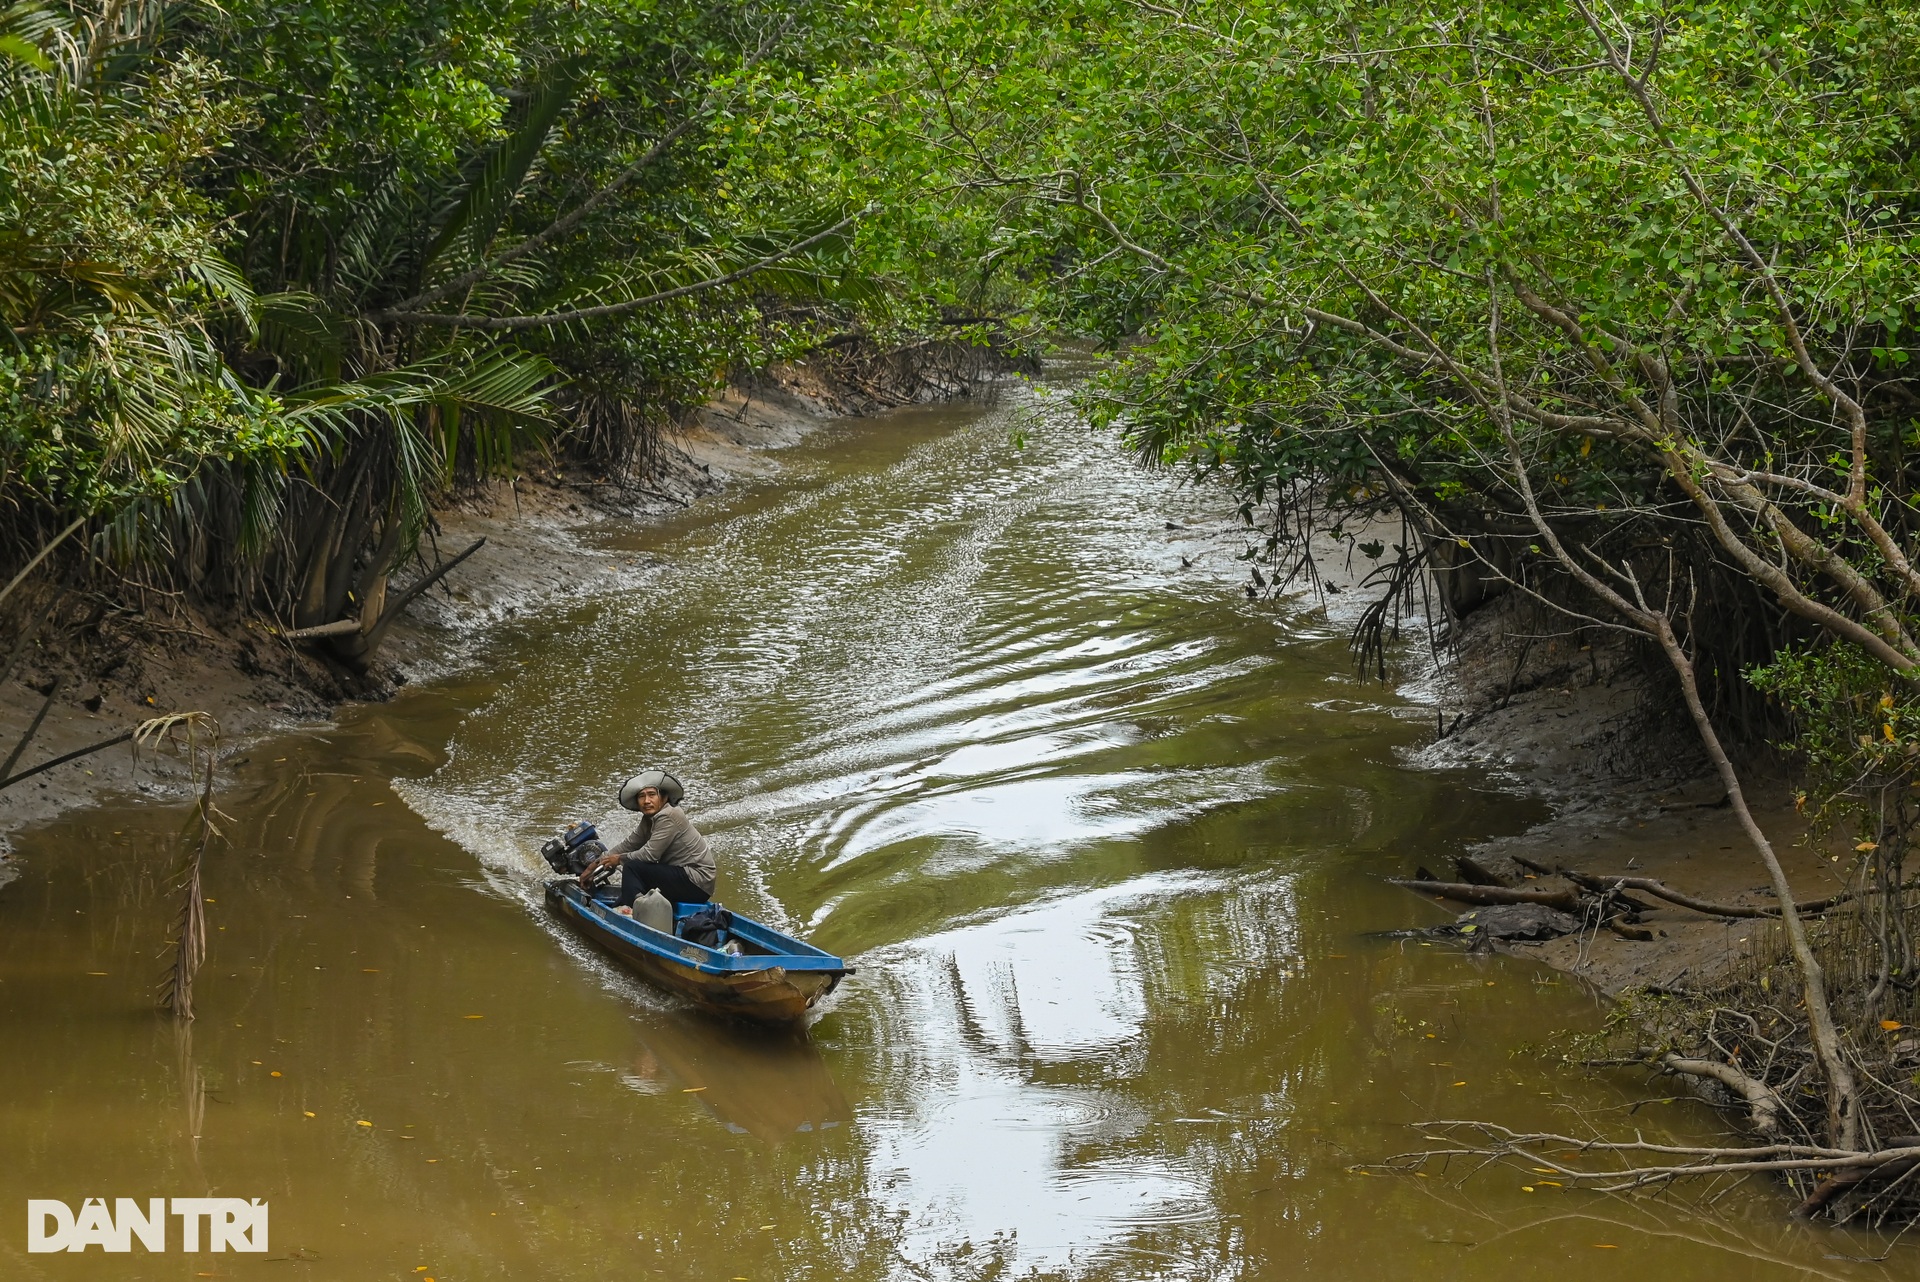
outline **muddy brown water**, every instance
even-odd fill
[[[1716,1133],[1709,1111],[1633,1078],[1571,1075],[1529,1049],[1599,1025],[1605,1012],[1567,980],[1509,960],[1365,936],[1439,916],[1378,879],[1540,820],[1545,809],[1483,777],[1408,769],[1401,757],[1428,734],[1429,711],[1354,674],[1340,624],[1309,608],[1246,601],[1215,546],[1219,500],[1146,472],[1074,422],[1056,392],[1022,390],[994,408],[921,409],[834,427],[787,454],[783,475],[622,540],[663,567],[650,585],[520,620],[484,642],[471,673],[254,748],[221,793],[231,841],[205,867],[210,948],[190,1037],[152,1013],[182,808],[135,800],[105,805],[20,838],[20,873],[0,903],[0,1271],[6,1278],[683,1279],[1605,1277],[1654,1267],[1684,1279],[1911,1276],[1916,1257],[1869,1238],[1788,1224],[1765,1189],[1733,1189],[1709,1211],[1684,1197],[1633,1202],[1556,1187],[1512,1170],[1394,1179],[1354,1168],[1419,1143],[1408,1123],[1435,1116],[1695,1138]],[[621,832],[613,787],[641,762],[670,762],[692,785],[687,805],[721,852],[723,901],[850,956],[860,969],[801,1038],[735,1030],[662,1000],[568,933],[540,907],[533,850],[554,825],[584,815]],[[258,1196],[271,1206],[269,1255],[130,1255],[25,1254],[26,1198]]]

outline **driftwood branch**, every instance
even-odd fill
[[[136,759],[141,746],[173,741],[177,732],[185,730],[186,756],[200,783],[197,799],[198,837],[182,861],[179,890],[181,897],[174,924],[173,960],[160,984],[160,1004],[184,1024],[193,1021],[192,993],[195,976],[206,955],[206,935],[201,873],[205,854],[213,839],[222,835],[216,824],[213,797],[219,738],[219,722],[203,711],[163,715],[142,723],[133,733]]]
[[[1821,1181],[1792,1214],[1797,1218],[1808,1218],[1828,1205],[1843,1193],[1860,1183],[1876,1170],[1882,1170],[1890,1177],[1896,1178],[1920,1166],[1920,1136],[1893,1136],[1882,1151],[1910,1149],[1916,1156],[1881,1163],[1876,1166],[1854,1166],[1838,1171]]]
[[[1737,905],[1706,900],[1677,890],[1656,879],[1640,877],[1595,876],[1571,870],[1561,870],[1559,874],[1585,888],[1596,891],[1615,890],[1635,890],[1706,915],[1736,918],[1778,918],[1780,914],[1778,907]],[[1856,897],[1855,892],[1846,892],[1825,899],[1795,904],[1801,914],[1818,914]]]
[[[1706,915],[1742,919],[1779,919],[1778,907],[1730,904],[1707,900],[1675,889],[1654,878],[1599,876],[1563,869],[1556,872],[1582,889],[1597,894],[1633,890]],[[1465,903],[1485,905],[1506,904],[1538,904],[1575,912],[1579,907],[1578,891],[1518,888],[1466,882],[1448,882],[1419,879],[1387,879],[1392,883],[1424,895],[1434,895]],[[1801,914],[1818,914],[1856,898],[1858,893],[1849,891],[1829,898],[1795,904]]]
[[[134,736],[132,730],[85,747],[69,752],[14,775],[0,779],[0,791],[58,766],[131,740]]]
[[[289,641],[299,641],[316,640],[348,635],[359,631],[361,627],[360,619],[342,619],[334,622],[283,632],[282,639]]]
[[[0,763],[0,779],[4,779],[11,775],[14,767],[42,725],[63,683],[61,678],[55,677],[45,696],[43,703],[3,763]]]
[[[1876,1172],[1903,1173],[1920,1163],[1920,1137],[1898,1137],[1885,1146],[1869,1151],[1784,1142],[1747,1146],[1697,1146],[1656,1144],[1644,1141],[1607,1141],[1550,1133],[1522,1133],[1486,1121],[1440,1120],[1418,1124],[1422,1131],[1478,1130],[1488,1141],[1398,1154],[1383,1165],[1406,1170],[1432,1157],[1471,1155],[1494,1159],[1516,1158],[1572,1181],[1598,1187],[1602,1191],[1624,1191],[1677,1178],[1765,1172],[1833,1172],[1832,1178],[1853,1186]],[[1618,1156],[1640,1154],[1654,1160],[1649,1164],[1597,1170],[1574,1167],[1553,1154],[1572,1151],[1584,1155]],[[1842,1189],[1836,1189],[1825,1198],[1828,1202]]]

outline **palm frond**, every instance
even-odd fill
[[[257,297],[242,272],[222,255],[209,250],[196,256],[187,266],[188,273],[205,288],[212,297],[232,307],[240,315],[251,336],[257,331]]]
[[[334,242],[313,213],[296,209],[292,216],[298,225],[292,238],[314,246],[317,260],[301,269],[300,278],[317,287],[324,262],[337,287],[356,298],[372,295],[399,273],[399,267],[417,243],[415,232],[420,211],[420,196],[396,168],[382,175],[371,191],[359,201],[354,216]]]
[[[32,0],[23,0],[0,11],[0,60],[10,61],[44,73],[53,73],[56,69],[56,55],[61,52],[63,43],[71,49],[71,23],[67,18]]]
[[[467,180],[426,253],[422,267],[423,276],[432,270],[457,243],[463,250],[462,258],[466,264],[483,259],[502,226],[554,124],[571,103],[583,82],[581,59],[569,57],[549,66],[538,76],[509,121],[507,134],[484,152],[468,167]]]

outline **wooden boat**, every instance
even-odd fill
[[[813,1006],[832,991],[851,968],[841,959],[735,912],[730,933],[740,952],[707,947],[644,925],[585,891],[574,878],[556,878],[545,883],[547,903],[640,977],[666,991],[686,997],[708,1011],[764,1025],[789,1026],[800,1022]],[[676,931],[680,922],[708,904],[674,904]]]

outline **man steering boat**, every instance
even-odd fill
[[[629,908],[639,896],[649,890],[658,890],[665,899],[677,903],[710,903],[715,883],[716,865],[707,841],[679,806],[685,791],[674,774],[651,768],[628,779],[620,791],[621,807],[641,813],[641,822],[628,837],[609,849],[580,875],[581,885],[587,885],[596,872],[619,864],[622,882],[616,905]]]

